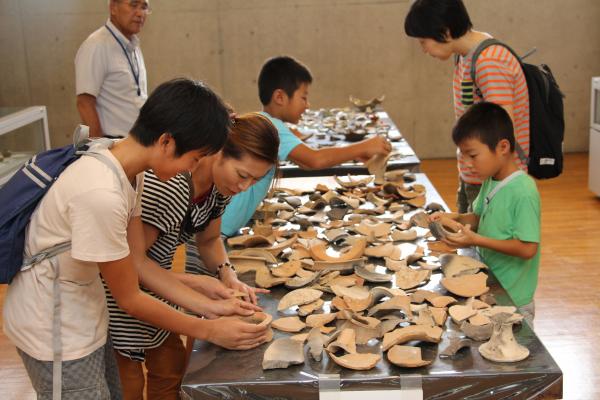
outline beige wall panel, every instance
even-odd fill
[[[4,11],[16,11],[16,7],[9,7],[6,3],[2,9],[3,13],[0,16],[0,77],[0,107],[17,106],[27,106],[31,104],[28,70],[27,65],[28,61],[26,55],[25,44],[23,39],[21,21],[17,13],[4,13]]]

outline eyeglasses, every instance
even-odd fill
[[[152,9],[148,3],[144,1],[134,0],[130,0],[128,1],[122,1],[122,3],[124,3],[128,5],[131,9],[139,10],[146,14],[146,15],[150,15],[152,13]]]

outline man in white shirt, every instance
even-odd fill
[[[144,25],[147,15],[152,12],[148,0],[109,0],[110,17],[106,24],[91,34],[81,45],[75,59],[77,107],[83,123],[90,127],[90,136],[126,137],[137,117],[141,107],[147,99],[147,82],[145,66],[137,35]]]

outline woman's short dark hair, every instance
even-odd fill
[[[454,127],[452,133],[452,139],[457,146],[469,139],[477,139],[488,147],[491,151],[495,151],[497,144],[504,139],[509,140],[511,152],[515,150],[515,145],[514,130],[512,120],[507,111],[502,107],[494,103],[488,102],[481,102],[473,105],[459,118]]]
[[[130,133],[138,142],[147,147],[155,143],[163,133],[168,133],[173,137],[176,145],[175,152],[178,157],[188,151],[201,149],[205,151],[207,155],[218,152],[224,145],[231,124],[228,111],[225,105],[218,95],[202,82],[183,78],[177,78],[161,84],[152,92],[141,109],[138,117]]]
[[[278,56],[267,60],[262,67],[258,79],[259,97],[262,104],[266,105],[270,103],[274,90],[281,89],[291,98],[295,91],[299,88],[301,84],[307,83],[308,84],[312,83],[312,77],[308,68],[293,58],[288,56]]]
[[[422,38],[429,38],[441,43],[447,42],[447,35],[454,39],[460,38],[472,28],[472,23],[462,0],[416,0],[412,5],[405,19],[405,32],[409,37]]]

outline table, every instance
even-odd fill
[[[400,132],[395,124],[386,112],[382,110],[378,110],[373,113],[378,119],[377,124],[386,128],[378,130],[373,127],[373,131],[365,136],[365,139],[381,133],[386,135],[392,144],[392,156],[388,163],[388,170],[401,169],[408,169],[414,172],[419,172],[420,161],[413,150]],[[280,163],[280,170],[283,177],[296,177],[342,175],[351,174],[369,174],[363,163],[351,162],[347,162],[334,167],[320,170],[303,170],[291,161],[284,161]],[[353,143],[343,139],[343,135],[338,134],[331,130],[319,129],[313,126],[310,127],[305,125],[301,121],[297,128],[303,133],[313,135],[304,141],[309,147],[318,148],[325,146],[341,146]],[[331,109],[335,111],[339,109]],[[332,140],[334,138],[339,140]]]
[[[516,340],[530,350],[530,356],[521,362],[504,364],[489,361],[481,357],[477,349],[482,342],[477,342],[469,348],[461,350],[454,359],[442,359],[437,356],[438,351],[446,346],[450,337],[459,334],[457,326],[449,319],[440,345],[425,343],[421,345],[424,359],[435,359],[430,366],[413,369],[396,367],[383,358],[371,371],[354,371],[341,368],[324,355],[322,362],[316,362],[307,355],[304,364],[284,369],[262,371],[261,365],[263,354],[268,344],[243,352],[228,351],[206,342],[196,341],[182,386],[183,399],[273,399],[320,399],[319,388],[335,385],[342,391],[326,392],[338,399],[355,397],[340,397],[340,394],[362,391],[361,397],[372,395],[379,399],[430,399],[531,399],[542,393],[546,396],[562,397],[562,372],[538,338],[525,322],[515,333]],[[334,188],[335,181],[330,177],[281,179],[280,187],[313,187],[318,182]],[[261,296],[260,305],[275,318],[283,315],[276,310],[278,301],[288,290],[277,288],[268,296]],[[490,273],[489,285],[499,304],[512,306],[512,301]],[[444,203],[425,175],[416,173],[417,182],[426,185],[428,202]],[[427,285],[420,288],[440,291],[441,274],[435,273]],[[364,352],[370,348],[372,353],[382,342],[377,342],[369,346],[358,346],[359,352]],[[333,379],[323,379],[322,374],[334,374]],[[275,338],[290,335],[275,331]]]

